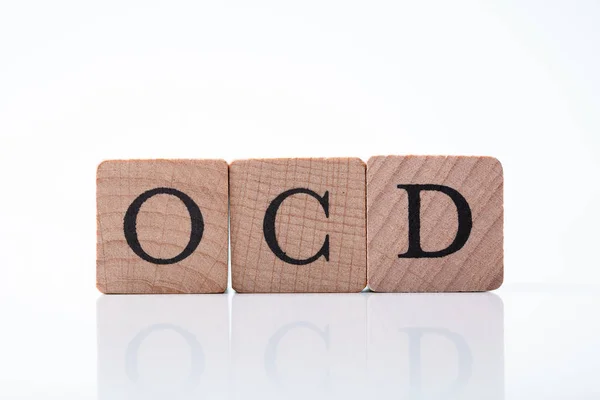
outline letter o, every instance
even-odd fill
[[[182,192],[171,188],[154,188],[143,193],[135,199],[129,207],[124,218],[124,232],[127,242],[134,253],[144,260],[154,264],[161,264],[163,265],[176,263],[186,258],[194,252],[198,246],[202,238],[204,227],[204,223],[201,211],[198,206],[189,196]],[[190,239],[187,245],[183,251],[175,257],[167,259],[157,258],[151,256],[144,251],[139,241],[136,227],[138,214],[144,202],[158,194],[166,194],[174,196],[180,199],[186,207],[190,215],[191,221],[191,230]]]
[[[144,340],[153,333],[160,331],[171,330],[177,333],[184,338],[190,348],[191,363],[189,376],[184,384],[189,388],[196,386],[199,382],[200,377],[204,371],[205,365],[205,356],[202,347],[195,336],[181,327],[170,324],[154,324],[138,333],[130,342],[126,350],[125,359],[125,370],[128,377],[133,383],[139,381],[138,358],[138,353]]]

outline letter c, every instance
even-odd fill
[[[295,265],[305,265],[316,261],[319,257],[324,256],[325,260],[329,261],[329,235],[327,234],[323,245],[319,251],[311,257],[306,259],[296,259],[289,256],[282,250],[277,241],[276,235],[275,224],[276,216],[279,208],[284,200],[288,197],[297,194],[307,194],[318,200],[324,210],[326,217],[329,218],[329,193],[327,190],[322,198],[312,190],[303,188],[294,188],[286,191],[277,196],[270,204],[266,211],[263,224],[264,237],[270,249],[278,258],[287,263]]]

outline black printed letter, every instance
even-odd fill
[[[277,211],[284,200],[288,197],[299,193],[307,194],[318,200],[325,212],[326,217],[329,217],[329,204],[328,200],[329,194],[327,190],[322,198],[312,190],[301,188],[294,188],[286,191],[282,193],[273,200],[267,209],[264,219],[263,227],[265,239],[269,247],[276,256],[286,263],[297,265],[305,265],[317,260],[320,256],[324,256],[327,261],[329,261],[329,235],[326,235],[324,243],[320,250],[313,256],[307,259],[295,259],[289,256],[282,250],[277,241],[275,229],[275,223]]]
[[[453,253],[459,250],[464,246],[468,239],[472,228],[472,214],[469,205],[464,197],[457,191],[447,186],[430,184],[408,184],[406,185],[399,185],[396,187],[407,190],[408,196],[409,234],[409,246],[406,252],[397,256],[400,258],[434,258],[443,257]],[[420,229],[420,191],[438,191],[447,195],[456,205],[458,216],[458,230],[454,241],[446,248],[442,250],[429,252],[422,250],[421,246]]]
[[[203,235],[204,225],[202,214],[198,206],[189,196],[182,192],[171,188],[156,188],[145,192],[135,199],[126,212],[124,220],[124,232],[127,242],[135,254],[146,261],[156,264],[171,264],[176,263],[186,258],[193,253],[199,244]],[[172,258],[168,259],[155,258],[146,253],[142,248],[138,238],[136,227],[137,217],[141,207],[145,201],[157,194],[167,194],[172,195],[180,199],[184,204],[188,210],[191,220],[191,235],[187,246],[180,254]]]

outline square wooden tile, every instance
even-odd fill
[[[486,291],[498,288],[503,280],[503,174],[500,162],[490,157],[428,156],[375,156],[368,161],[367,174],[367,209],[368,285],[372,290],[380,292],[437,292]]]
[[[358,158],[316,159],[257,159],[236,161],[230,165],[231,251],[233,288],[239,292],[360,292],[366,285],[366,231],[365,164]]]
[[[104,293],[212,293],[225,292],[227,285],[228,253],[228,164],[222,160],[115,160],[106,161],[99,165],[97,173],[97,288]]]

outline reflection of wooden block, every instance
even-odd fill
[[[131,160],[127,161],[106,161],[99,165],[97,175],[97,288],[104,293],[213,293],[224,292],[227,286],[228,248],[228,164],[221,160]]]
[[[297,159],[243,160],[232,163],[230,167],[231,246],[233,288],[240,292],[360,292],[366,285],[366,263],[365,164],[358,158],[341,158],[337,159]]]
[[[433,292],[484,291],[497,289],[503,281],[503,178],[502,167],[498,160],[488,157],[400,156],[377,156],[369,159],[367,172],[368,262],[368,284],[372,290],[382,292]]]
[[[371,394],[366,386],[366,345],[367,321],[365,296],[353,294],[316,294],[312,295],[260,294],[235,294],[232,303],[232,328],[231,335],[232,369],[232,399],[254,398],[280,400],[368,399]]]
[[[377,388],[379,394],[392,394],[399,399],[444,399],[499,400],[504,399],[504,313],[502,300],[493,293],[437,294],[409,294],[369,295],[367,304],[368,322],[368,348],[367,367],[370,379],[367,386]]]
[[[198,399],[216,399],[226,397],[229,387],[229,309],[227,296],[101,296],[97,302],[97,400]]]

